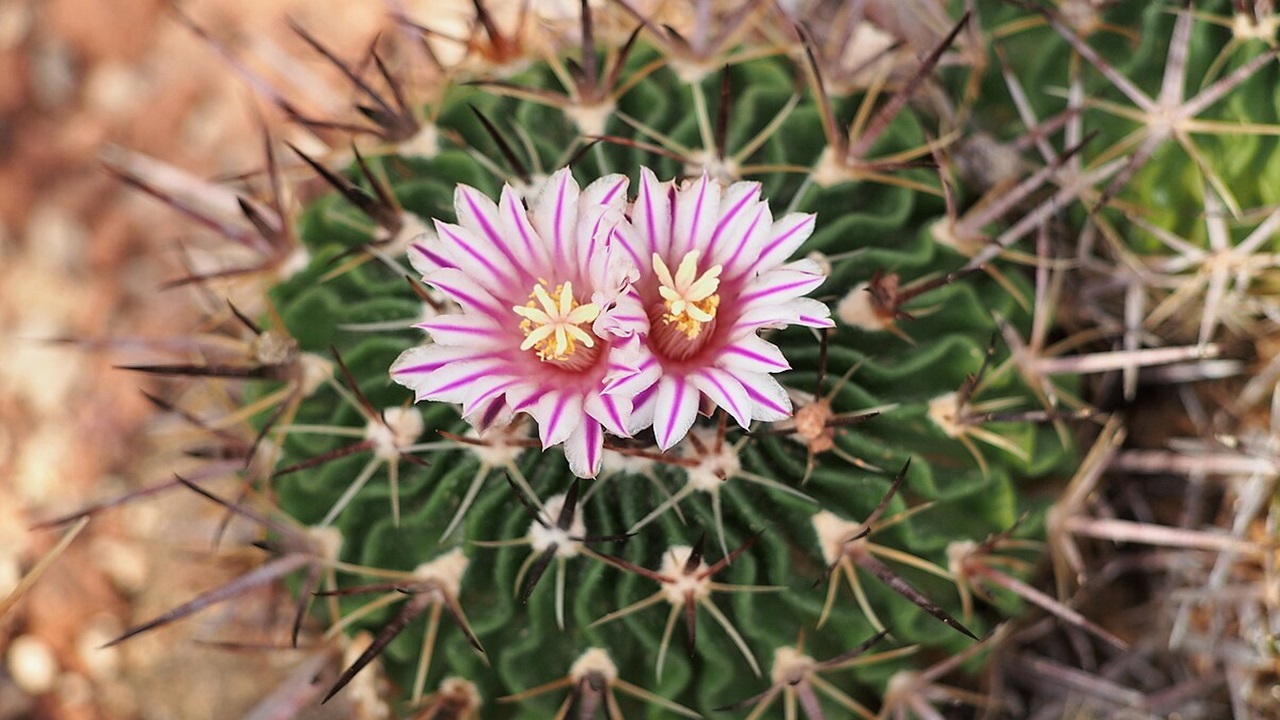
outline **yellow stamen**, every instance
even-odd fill
[[[513,306],[513,311],[523,319],[519,328],[527,335],[520,346],[521,350],[535,349],[539,358],[544,361],[564,362],[573,356],[578,344],[588,348],[594,347],[595,337],[579,326],[594,321],[599,314],[599,307],[592,303],[580,304],[574,297],[571,282],[565,282],[549,294],[544,280],[534,286],[528,303],[524,306]]]
[[[662,318],[668,325],[673,325],[690,340],[697,338],[705,324],[713,320],[719,303],[718,290],[722,265],[714,265],[699,276],[697,270],[700,251],[695,249],[685,255],[673,276],[665,262],[656,252],[653,256],[653,267],[660,284],[658,290],[666,305],[666,311]]]

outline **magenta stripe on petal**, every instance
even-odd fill
[[[445,360],[440,362],[410,366],[397,369],[395,375],[408,375],[432,372],[445,365],[450,364],[453,360]]]
[[[607,364],[611,374],[624,373],[610,382],[603,388],[601,392],[613,392],[619,387],[628,383],[652,369],[658,362],[654,356],[648,355],[638,366],[632,367],[628,365],[620,364],[611,361]],[[650,389],[656,389],[657,383],[650,385]],[[638,404],[639,400],[633,400],[633,405]]]
[[[503,353],[502,349],[458,357],[444,356],[436,361],[397,368],[394,375],[417,374],[433,372],[442,367],[458,362],[471,362],[499,358]]]
[[[769,243],[759,254],[761,258],[767,257],[779,246],[786,242],[797,233],[813,223],[811,222],[803,222],[798,224],[790,230]]]
[[[637,393],[633,398],[633,406],[638,408],[650,399],[657,390],[659,383],[653,383],[644,390]]]
[[[625,428],[626,424],[621,416],[617,406],[613,399],[606,395],[599,396],[602,404],[614,428]]]
[[[667,198],[668,207],[672,209],[668,218],[668,240],[674,240],[674,235],[677,213],[675,212],[676,202],[678,194],[674,182],[668,187]]]
[[[564,252],[567,241],[562,232],[562,225],[567,188],[567,184],[571,179],[571,174],[565,172],[557,189],[557,193],[553,224],[554,244],[556,252],[556,261],[563,266],[567,266],[567,257]]]
[[[709,183],[709,179],[704,170],[704,173],[699,183],[699,191],[695,202],[693,218],[691,218],[690,229],[691,234],[696,233],[704,208],[706,195]],[[696,241],[696,237],[691,237],[686,239],[691,245]]]
[[[619,229],[615,227],[610,236],[610,242],[616,241],[626,252],[636,266],[641,269],[649,267],[638,255],[637,252],[625,238]]]
[[[446,293],[455,299],[461,305],[469,305],[475,307],[484,308],[488,306],[487,302],[477,296],[447,282],[434,279],[429,283],[442,292]]]
[[[625,187],[626,183],[620,180],[614,184],[613,188],[601,198],[601,205],[610,205],[619,192]]]
[[[802,324],[810,327],[823,328],[836,327],[830,317],[820,317],[801,315],[798,319],[798,324]]]
[[[490,366],[484,368],[477,372],[463,376],[448,384],[435,389],[430,395],[437,396],[446,393],[472,383],[482,378],[493,375],[493,368]]]
[[[755,390],[750,383],[743,383],[744,388],[755,403],[773,410],[778,413],[784,415],[791,415],[791,409],[785,406],[780,405],[773,401],[771,399]]]
[[[459,287],[450,284],[438,278],[434,278],[428,282],[437,289],[444,293],[460,305],[464,306],[464,311],[467,306],[475,308],[495,319],[500,321],[512,317],[505,311],[510,310],[493,304]]]
[[[648,355],[641,363],[633,368],[630,364],[621,364],[610,359],[608,366],[611,371],[626,371],[633,375],[642,373],[652,368],[658,361],[654,356]]]
[[[532,239],[529,232],[528,219],[523,207],[517,201],[513,201],[509,205],[512,223],[520,234],[521,238],[526,250],[529,260],[535,260],[538,256]],[[516,263],[518,268],[520,263]]]
[[[605,214],[601,213],[596,219],[587,235],[591,240],[586,246],[587,253],[585,257],[579,256],[579,263],[581,267],[591,267],[597,252],[602,252],[607,250],[606,243],[599,242],[597,238],[599,231],[605,220]]]
[[[743,241],[739,241],[734,248],[733,254],[721,264],[730,270],[734,269],[747,244]],[[764,208],[761,207],[749,226],[741,235],[742,238],[749,238],[760,224],[765,216]]]
[[[501,413],[504,406],[503,401],[494,401],[487,407],[481,416],[479,423],[482,429],[487,428],[492,425]]]
[[[656,249],[657,243],[657,230],[655,224],[655,214],[654,199],[650,190],[648,183],[641,183],[641,192],[643,196],[643,201],[646,212],[646,230],[648,235],[649,245],[650,249]],[[639,267],[647,267],[642,262]]]
[[[707,372],[701,372],[698,376],[715,388],[725,400],[732,402],[732,395],[713,373]],[[728,407],[729,414],[736,419],[750,419],[750,412],[744,412],[742,408],[738,407]]]
[[[584,442],[587,455],[586,460],[586,465],[588,469],[593,470],[598,467],[600,461],[600,457],[603,441],[603,434],[601,426],[599,422],[589,419],[584,421],[584,425],[583,430],[585,435]]]
[[[757,194],[754,192],[747,192],[740,200],[725,213],[721,217],[708,243],[706,250],[706,255],[710,258],[714,253],[714,249],[722,234],[733,221],[741,210],[750,203],[756,200]]]
[[[428,249],[425,245],[417,244],[413,244],[411,247],[436,265],[440,267],[452,268],[456,267],[453,262],[443,256]]]
[[[521,378],[513,378],[509,380],[487,387],[478,395],[470,400],[464,407],[464,415],[468,415],[475,410],[478,405],[487,402],[493,398],[506,392],[507,390],[523,381]]]
[[[503,237],[491,223],[484,210],[480,208],[470,192],[463,191],[462,194],[469,208],[485,234],[496,248],[506,257],[513,267],[519,267],[519,263],[509,250]]]
[[[661,447],[671,447],[671,432],[680,414],[681,406],[681,400],[684,396],[685,384],[685,379],[681,377],[673,377],[670,384],[675,388],[673,394],[673,402],[666,408],[658,408],[657,412],[665,412],[666,418],[664,435],[658,438]]]
[[[815,280],[819,282],[824,281],[826,278],[816,277],[805,277],[796,281],[779,285],[769,286],[748,294],[741,295],[738,299],[740,305],[755,301],[762,298],[814,284]]]
[[[731,354],[744,357],[764,365],[778,368],[778,371],[784,371],[790,369],[788,365],[780,364],[773,359],[762,354],[751,351],[737,345],[729,345],[722,350],[723,354]]]
[[[659,404],[661,404],[662,388],[672,388],[669,406],[656,408],[655,413],[665,413],[665,422],[659,423],[655,417],[654,428],[660,449],[664,451],[673,446],[687,430],[683,418],[689,416],[690,411],[695,412],[700,392],[690,387],[685,377],[678,376],[669,376],[666,383],[659,383]],[[675,437],[678,432],[680,437]],[[693,407],[688,407],[692,403]]]
[[[513,411],[518,412],[523,411],[535,404],[551,390],[545,388],[532,394],[513,407]]]
[[[568,399],[568,394],[561,392],[556,398],[554,407],[542,430],[543,437],[553,437],[558,434],[558,426],[562,421],[564,412]]]
[[[492,327],[481,327],[466,323],[456,323],[446,322],[447,318],[462,316],[443,316],[439,319],[421,323],[417,327],[433,334],[438,331],[444,333],[453,333],[487,338],[498,337],[504,335],[500,329]]]
[[[494,263],[459,235],[452,232],[447,232],[448,237],[464,252],[480,264],[491,276],[495,280],[497,285],[502,285],[508,283],[510,279],[503,270],[499,269]]]

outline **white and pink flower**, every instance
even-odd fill
[[[638,373],[613,378],[605,388],[610,393],[624,390],[633,400],[635,426],[652,425],[659,446],[665,451],[684,438],[700,411],[719,405],[744,428],[754,420],[777,421],[791,416],[789,395],[771,374],[790,368],[778,347],[758,336],[761,330],[796,324],[819,328],[832,326],[829,307],[805,296],[826,280],[821,267],[811,260],[787,261],[814,230],[814,215],[793,213],[775,220],[757,182],[737,182],[725,188],[705,175],[678,188],[669,182],[659,182],[651,171],[642,168],[640,186],[627,223],[615,225],[615,249],[638,268],[638,277],[616,305],[608,322],[630,329],[640,325],[644,339]]]
[[[627,179],[619,174],[601,178],[582,192],[566,168],[551,177],[538,197],[527,210],[512,187],[506,185],[497,204],[474,188],[460,185],[454,197],[458,224],[436,221],[436,236],[411,247],[411,258],[426,282],[460,306],[461,312],[439,316],[418,325],[430,335],[432,343],[406,350],[391,367],[392,378],[415,391],[416,399],[459,403],[464,417],[480,429],[508,421],[522,411],[536,419],[543,448],[562,443],[573,473],[590,478],[600,470],[604,431],[625,437],[634,431],[631,396],[624,382],[639,373],[641,322],[612,318],[613,305],[635,277],[635,269],[609,245],[613,225],[624,221]]]
[[[790,368],[777,347],[759,336],[761,330],[788,326],[831,327],[830,309],[806,296],[826,279],[820,267],[810,260],[787,261],[813,230],[813,215],[789,214],[775,221],[757,183],[739,182],[725,188],[705,175],[679,189],[642,168],[638,196],[627,210],[625,177],[616,174],[597,181],[581,192],[567,169],[554,174],[528,210],[508,185],[497,204],[475,189],[462,185],[455,194],[458,224],[436,222],[436,235],[411,247],[411,258],[427,282],[461,309],[420,323],[433,342],[404,352],[392,366],[392,378],[415,391],[417,399],[459,403],[466,418],[481,430],[525,411],[537,421],[543,448],[562,443],[573,473],[592,478],[600,469],[604,432],[625,437],[652,424],[659,446],[666,451],[686,435],[699,412],[723,407],[740,425],[785,419],[792,413],[788,395],[772,374]]]

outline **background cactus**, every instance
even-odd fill
[[[448,68],[423,109],[415,106],[396,62],[350,74],[378,140],[352,161],[297,152],[336,189],[293,217],[277,179],[270,198],[244,202],[260,257],[251,267],[274,275],[262,313],[234,308],[225,327],[246,341],[248,361],[146,366],[145,371],[248,379],[235,454],[251,462],[241,501],[312,527],[333,526],[340,534],[268,526],[267,543],[282,553],[267,580],[309,567],[303,600],[338,566],[337,588],[358,589],[384,571],[409,594],[401,605],[361,615],[366,598],[346,593],[316,602],[318,625],[371,631],[379,660],[412,703],[453,675],[473,684],[487,717],[546,717],[564,696],[526,692],[562,677],[612,676],[700,713],[758,694],[804,666],[790,649],[804,633],[804,656],[836,659],[888,627],[878,660],[838,677],[849,700],[823,699],[828,713],[857,712],[856,705],[927,714],[920,703],[936,698],[912,671],[946,656],[969,659],[977,636],[1018,612],[1029,563],[994,573],[1011,538],[1045,532],[1056,549],[1077,535],[1124,539],[1063,503],[1044,520],[1054,484],[1073,474],[1076,421],[1113,402],[1105,385],[1084,386],[1076,376],[1100,362],[1123,372],[1121,395],[1133,398],[1139,366],[1215,355],[1219,333],[1252,332],[1271,312],[1251,279],[1271,266],[1251,259],[1216,271],[1234,225],[1221,219],[1270,202],[1271,187],[1251,179],[1274,163],[1273,117],[1274,57],[1244,42],[1217,61],[1226,31],[1188,11],[1123,4],[1102,16],[1083,4],[1042,12],[1000,5],[954,8],[955,24],[934,4],[914,8],[928,21],[902,22],[894,6],[696,6],[691,19],[618,4],[585,21],[585,53],[561,21],[500,32],[482,5],[465,60]],[[523,423],[470,440],[452,405],[417,404],[386,376],[394,357],[421,339],[408,323],[443,306],[428,290],[405,281],[404,250],[435,219],[453,221],[453,190],[463,182],[495,198],[504,181],[533,198],[548,173],[570,161],[579,182],[649,166],[662,178],[708,174],[720,182],[756,178],[773,208],[817,213],[817,230],[802,249],[831,267],[818,296],[833,306],[839,325],[823,338],[796,328],[771,335],[795,369],[783,378],[801,410],[829,408],[835,419],[815,433],[809,414],[742,434],[706,419],[672,453],[660,454],[646,435],[614,444],[602,476],[577,486],[558,452],[541,452]],[[704,566],[714,566],[722,628],[704,604],[692,658],[675,643],[657,679],[653,673],[669,602],[605,624],[592,624],[655,593],[654,580],[624,569],[630,565],[671,574],[705,531]],[[552,547],[516,499],[524,480],[556,524],[555,496],[568,493],[582,509],[581,526],[566,518],[556,548],[570,548],[520,604],[529,555]],[[865,602],[838,588],[827,615],[820,581],[832,563],[831,581],[856,573]],[[687,485],[689,495],[622,543],[581,541],[625,533]],[[887,39],[879,53],[851,59],[843,51],[858,33]],[[348,118],[298,118],[345,156],[333,134]],[[1124,642],[1042,597],[1059,616],[1115,647]],[[975,612],[966,600],[979,582],[1005,589]],[[916,602],[884,585],[887,571],[920,589]],[[1054,357],[1046,339],[1075,331],[1068,357]],[[1246,248],[1252,257],[1270,244],[1269,217]],[[433,643],[420,639],[445,611],[456,616]],[[451,692],[425,701],[437,709],[467,688],[450,679]],[[1106,24],[1142,29],[1138,46]],[[566,586],[563,631],[555,605],[560,581]],[[1197,220],[1180,211],[1192,202],[1210,211]],[[1180,115],[1189,101],[1230,96]],[[780,586],[776,592],[733,592],[746,585]],[[195,276],[209,283],[237,265]],[[1112,104],[1139,105],[1136,121]],[[638,22],[646,26],[632,42],[622,35]],[[999,63],[984,48],[1001,37]],[[270,176],[292,162],[271,157]],[[532,546],[488,546],[528,537]]]

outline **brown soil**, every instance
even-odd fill
[[[163,281],[180,273],[178,243],[194,240],[192,224],[161,204],[127,188],[104,170],[102,158],[114,145],[156,157],[205,178],[255,172],[262,161],[262,124],[280,133],[279,114],[256,98],[207,45],[180,23],[173,8],[162,0],[9,0],[0,6],[0,339],[0,600],[59,538],[62,530],[29,530],[31,524],[142,484],[164,479],[173,468],[146,460],[157,455],[142,433],[156,413],[138,390],[153,385],[112,365],[156,358],[139,349],[93,342],[120,337],[159,338],[188,331],[194,292],[157,290]],[[187,599],[244,566],[242,558],[207,564],[213,523],[190,522],[208,507],[192,498],[177,498],[99,515],[0,624],[0,718],[95,719],[237,717],[271,687],[262,674],[281,676],[298,657],[231,651],[193,642],[219,638],[218,629],[237,614],[261,615],[271,603],[242,603],[110,649],[98,648],[125,628]],[[311,58],[283,20],[294,18],[343,52],[358,55],[385,17],[380,2],[335,12],[319,0],[198,0],[182,3],[183,11],[241,52],[252,38],[277,43],[293,57]],[[322,60],[311,70],[326,78]]]

